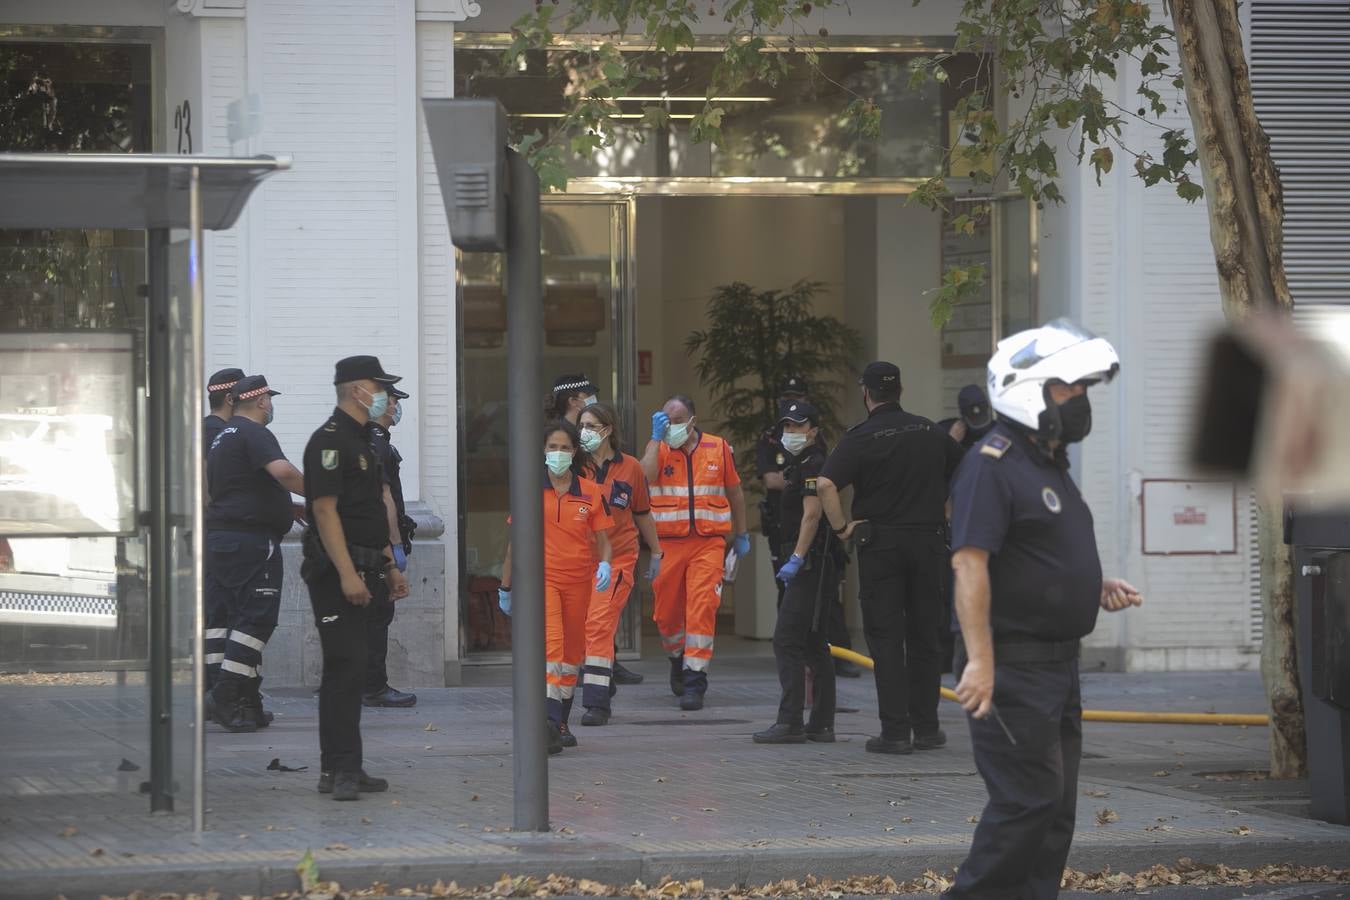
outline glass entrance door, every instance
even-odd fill
[[[506,541],[509,499],[507,406],[511,401],[537,404],[541,426],[550,414],[552,385],[559,374],[584,374],[600,388],[600,400],[616,405],[632,452],[634,369],[631,257],[632,202],[627,199],[603,198],[544,198],[542,206],[542,260],[545,316],[544,379],[531,397],[507,397],[506,304],[503,254],[465,253],[460,260],[459,332],[460,392],[459,426],[461,619],[463,657],[485,662],[505,658],[510,650],[510,620],[498,608],[496,595]],[[635,592],[619,628],[619,650],[636,650],[640,603]]]

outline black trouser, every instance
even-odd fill
[[[773,644],[782,691],[777,723],[801,728],[805,698],[805,669],[809,666],[814,672],[812,709],[808,729],[814,731],[834,727],[836,686],[834,669],[829,652],[826,633],[828,608],[838,605],[838,572],[827,554],[810,553],[806,564],[786,587],[776,622]]]
[[[394,618],[396,603],[386,597],[383,602],[372,601],[368,609],[368,645],[366,673],[364,690],[366,694],[374,694],[384,690],[388,685],[387,664],[389,628]]]
[[[319,695],[320,767],[323,772],[358,771],[362,765],[362,742],[360,728],[363,688],[367,672],[369,606],[354,606],[345,599],[337,571],[331,566],[326,566],[326,571],[307,582],[316,626],[321,640],[323,660],[323,672]],[[388,590],[384,574],[367,572],[361,574],[372,597],[371,604],[387,602]]]
[[[209,685],[224,680],[241,680],[247,682],[249,691],[255,694],[261,682],[262,651],[278,624],[283,567],[279,541],[267,535],[258,533],[214,530],[206,534],[204,585],[206,617],[206,660]]]
[[[995,664],[994,702],[1000,717],[1018,743],[1014,746],[994,716],[969,720],[975,761],[990,797],[974,834],[968,858],[959,866],[954,885],[944,896],[952,898],[1053,898],[1057,895],[1073,837],[1082,736],[1078,661],[1074,659],[1054,662]],[[958,676],[966,661],[959,644],[955,660]]]
[[[883,739],[905,740],[937,731],[940,678],[940,665],[941,577],[946,558],[941,531],[880,531],[872,543],[858,551],[861,607],[866,640],[873,662]]]
[[[781,532],[776,526],[764,526],[763,532],[767,539],[770,550],[771,565],[775,575],[791,554],[791,548],[784,550],[781,544]],[[777,593],[776,607],[781,608],[785,594],[785,586],[782,582],[775,578],[774,582]]]
[[[835,600],[822,609],[822,627],[825,631],[828,642],[832,646],[852,649],[851,638],[847,626],[842,596],[838,590],[838,585],[843,576],[843,572],[838,570],[831,570],[830,577],[834,579],[836,585]]]

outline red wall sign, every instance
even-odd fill
[[[638,363],[637,380],[639,385],[649,385],[653,384],[653,356],[652,351],[646,350],[640,350],[638,353]]]

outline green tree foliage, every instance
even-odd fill
[[[916,59],[911,67],[911,87],[950,79],[947,63],[955,54],[980,52],[989,65],[962,94],[955,111],[964,133],[958,146],[939,148],[948,163],[967,162],[975,188],[1011,188],[1037,204],[1061,202],[1059,155],[1063,149],[1101,176],[1111,171],[1119,157],[1131,159],[1134,174],[1150,185],[1166,181],[1187,201],[1197,201],[1204,192],[1193,176],[1197,156],[1186,133],[1167,124],[1170,109],[1163,90],[1183,87],[1181,73],[1170,53],[1174,34],[1167,24],[1154,19],[1149,3],[1128,0],[963,0],[953,52]],[[567,70],[556,73],[566,86],[564,115],[547,136],[537,132],[520,143],[549,189],[565,189],[566,155],[611,146],[623,127],[617,97],[634,94],[658,75],[662,58],[695,47],[697,31],[720,31],[719,58],[704,101],[689,124],[693,140],[719,142],[726,107],[715,98],[731,95],[750,82],[774,85],[787,73],[787,56],[798,54],[814,66],[829,31],[818,24],[821,10],[848,10],[847,0],[571,0],[565,5],[543,1],[515,23],[502,65],[515,67],[522,55],[568,38],[589,47],[589,54],[568,56]],[[980,292],[987,274],[974,268],[950,267],[929,299],[934,323],[945,323],[957,303]],[[844,118],[862,134],[875,136],[880,128],[881,109],[875,98],[855,91]],[[948,177],[927,178],[911,198],[934,210],[946,210],[955,197]],[[1132,59],[1141,73],[1136,103],[1124,107],[1106,87]],[[1159,129],[1160,155],[1129,148],[1124,142],[1125,126],[1134,120]],[[643,124],[656,127],[669,118],[667,107],[655,102],[643,106]],[[992,209],[980,205],[956,218],[956,227],[973,229]],[[620,52],[619,43],[642,43],[645,53]],[[786,51],[768,38],[788,34]]]
[[[688,336],[685,350],[699,359],[695,367],[702,384],[709,389],[725,435],[738,450],[738,469],[752,465],[754,444],[762,430],[775,422],[778,392],[785,378],[795,375],[807,379],[812,401],[821,411],[825,430],[837,433],[840,425],[832,402],[843,386],[832,377],[855,370],[862,345],[860,334],[835,317],[815,315],[812,302],[824,285],[803,279],[785,290],[759,290],[741,281],[718,287],[707,305],[709,326]]]
[[[38,42],[0,42],[0,152],[83,152],[116,153],[149,150],[150,123],[148,81],[149,49],[134,46]],[[143,240],[138,233],[101,230],[0,230],[0,298],[15,328],[123,328],[138,316],[135,286],[142,278]]]

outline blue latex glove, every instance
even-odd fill
[[[749,532],[736,535],[733,544],[733,548],[739,557],[746,557],[750,552],[751,546]]]
[[[595,591],[605,591],[609,589],[611,582],[611,563],[607,561],[602,561],[598,563],[596,571]]]
[[[804,563],[804,559],[798,555],[794,553],[789,558],[779,569],[775,577],[785,584],[789,583],[792,579],[799,571]]]
[[[652,440],[659,441],[663,439],[668,429],[670,422],[669,416],[662,411],[658,411],[652,414]]]
[[[646,576],[647,580],[651,581],[658,577],[660,571],[662,556],[653,554],[650,558],[649,566],[646,572]]]
[[[407,555],[402,545],[393,545],[393,552],[394,560],[396,566],[401,573],[405,573],[408,565]]]
[[[510,589],[498,587],[499,606],[505,615],[511,616],[511,594]]]

